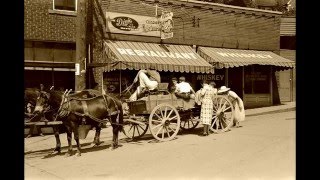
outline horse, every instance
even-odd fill
[[[31,104],[31,112],[33,112],[36,102],[37,98],[40,94],[40,91],[38,89],[34,88],[26,88],[24,91],[24,98],[25,108],[25,112],[27,112],[27,105],[30,104]]]
[[[101,128],[104,122],[108,121],[111,123],[113,130],[113,138],[112,149],[116,149],[119,145],[118,144],[118,135],[119,131],[122,131],[123,121],[123,111],[121,101],[109,95],[99,95],[94,97],[88,98],[79,98],[79,94],[83,94],[84,91],[72,95],[68,95],[60,93],[56,93],[53,91],[51,92],[41,92],[36,104],[35,112],[40,113],[49,105],[53,108],[59,107],[56,118],[57,121],[60,120],[62,121],[67,130],[68,150],[66,156],[72,156],[72,131],[74,134],[74,139],[77,144],[77,150],[76,155],[81,157],[81,149],[79,141],[79,135],[78,131],[79,125],[84,123],[92,126],[96,128],[96,133],[94,139],[94,144],[100,144],[100,139],[99,141]],[[59,148],[54,150],[60,150]],[[59,146],[60,149],[60,143]]]

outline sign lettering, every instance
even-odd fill
[[[272,58],[272,56],[271,55],[257,54],[253,54],[237,53],[231,53],[217,52],[217,54],[221,55],[219,56],[228,57],[238,57],[253,58]]]
[[[211,74],[207,74],[209,75],[199,75],[197,76],[197,80],[201,80],[205,79],[209,81],[224,81],[224,76],[226,75]]]
[[[171,58],[184,59],[197,59],[197,57],[195,53],[191,52],[185,52],[181,53],[177,52],[169,52],[155,51],[147,50],[131,49],[117,48],[117,50],[121,55],[136,56],[140,56],[157,57],[165,58],[167,57]]]

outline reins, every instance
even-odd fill
[[[59,115],[63,117],[67,116],[70,113],[72,113],[80,117],[88,117],[95,121],[99,123],[106,123],[107,121],[111,124],[113,124],[123,126],[123,124],[120,124],[119,121],[119,117],[120,111],[118,106],[116,102],[113,97],[109,96],[113,103],[114,103],[116,110],[117,111],[109,113],[110,112],[110,108],[108,106],[108,102],[106,99],[105,95],[100,95],[95,97],[89,98],[82,98],[72,97],[68,97],[71,90],[66,90],[63,95],[62,98],[60,106],[58,112]],[[70,102],[73,100],[85,102],[96,98],[100,97],[102,96],[103,98],[108,112],[108,117],[109,117],[113,115],[117,115],[116,122],[118,123],[115,123],[111,122],[109,118],[104,119],[100,119],[96,117],[91,115],[88,113],[81,113],[69,110],[70,106]],[[85,106],[83,109],[84,111],[85,112],[86,112]],[[64,105],[67,104],[67,107]],[[82,103],[85,104],[87,103]]]

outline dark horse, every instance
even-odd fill
[[[77,144],[77,156],[81,156],[81,149],[79,141],[79,135],[78,131],[79,125],[84,123],[92,126],[96,128],[96,133],[94,138],[94,142],[97,146],[100,142],[99,138],[100,136],[101,127],[107,120],[111,123],[113,130],[113,138],[112,149],[118,148],[118,135],[119,131],[122,131],[123,121],[123,113],[122,106],[121,102],[113,97],[106,95],[99,95],[95,97],[87,98],[83,98],[83,94],[89,91],[81,91],[81,92],[66,96],[65,93],[53,91],[47,92],[41,91],[39,98],[37,100],[35,111],[37,113],[41,113],[48,106],[54,109],[58,108],[56,119],[58,121],[62,121],[65,126],[67,130],[68,150],[67,154],[68,156],[72,155],[72,145],[71,141],[72,137],[72,131],[74,134],[74,138]],[[59,142],[57,140],[57,145],[55,151],[60,151],[60,139]]]

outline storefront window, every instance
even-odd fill
[[[245,94],[266,94],[270,93],[270,75],[269,77],[270,71],[270,66],[251,65],[252,66],[245,66],[244,73],[244,79],[245,83],[244,88]]]
[[[54,9],[57,10],[62,10],[75,11],[77,10],[76,7],[77,0],[55,0],[53,1],[54,3]]]

